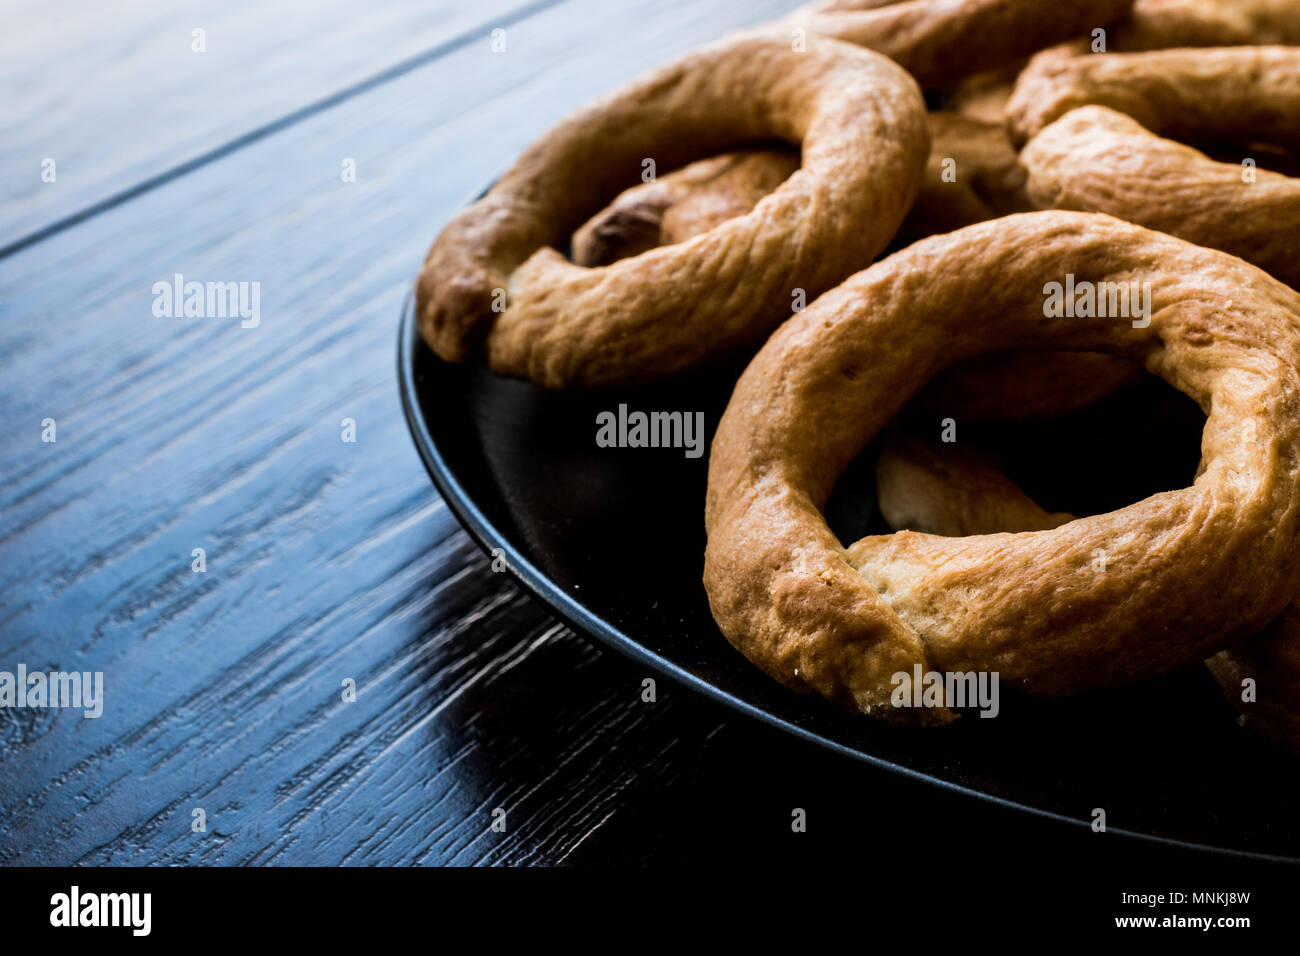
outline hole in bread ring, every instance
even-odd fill
[[[919,667],[950,672],[997,671],[1005,685],[1051,696],[1136,679],[1216,650],[1227,637],[1268,622],[1300,588],[1300,294],[1236,258],[1098,214],[1043,212],[1012,216],[923,241],[852,277],[779,329],[743,373],[722,419],[712,447],[706,507],[705,584],[714,616],[729,641],[773,677],[891,720],[942,720],[942,712],[894,709],[890,703],[892,675]],[[1103,351],[1136,361],[1194,399],[1208,415],[1202,439],[1202,470],[1192,485],[1048,531],[955,539],[908,533],[867,537],[846,548],[829,529],[821,510],[844,467],[938,369],[983,353],[1026,347]],[[1111,317],[1045,318],[1044,286],[1071,274],[1080,282],[1150,282],[1149,324]],[[836,373],[847,364],[862,364],[870,373],[853,382]],[[1208,345],[1187,341],[1192,327],[1213,333]],[[1093,570],[1097,548],[1109,555],[1103,573]]]
[[[1058,526],[1075,519],[1071,513],[1049,512],[1010,477],[995,456],[977,444],[946,444],[893,430],[883,444],[876,467],[879,508],[887,524],[896,531],[905,528],[948,536],[1039,530]],[[1297,598],[1261,631],[1205,660],[1206,666],[1220,685],[1227,701],[1243,715],[1245,726],[1300,755],[1300,602]],[[1137,414],[1182,431],[1168,406],[1162,408],[1148,400]],[[1085,441],[1087,455],[1103,450],[1102,443]]]
[[[691,53],[572,114],[531,146],[487,194],[455,217],[434,243],[418,282],[416,307],[425,341],[445,360],[462,361],[482,342],[491,369],[554,387],[653,380],[755,340],[791,314],[792,290],[802,288],[809,300],[873,258],[889,242],[916,194],[929,146],[924,104],[917,84],[898,66],[877,53],[833,41],[802,54],[770,38],[747,36]],[[577,267],[558,252],[574,229],[637,175],[648,157],[664,172],[701,157],[773,139],[802,145],[803,167],[753,210],[681,245],[657,249],[597,269]],[[493,312],[494,290],[505,289],[505,311]]]

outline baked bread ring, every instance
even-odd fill
[[[1300,43],[1300,6],[1293,0],[1135,0],[1128,16],[1116,27],[1115,48],[1122,50],[1152,50],[1165,48]]]
[[[1071,514],[1047,512],[1014,483],[988,455],[961,445],[940,444],[894,433],[885,440],[877,464],[876,479],[879,508],[890,527],[953,537],[1050,529],[1074,520]],[[1227,700],[1242,713],[1244,724],[1285,748],[1300,754],[1300,599],[1295,599],[1258,634],[1207,659],[1206,666],[1219,683]],[[1244,699],[1244,680],[1255,681],[1253,699]]]
[[[827,41],[801,54],[769,38],[745,36],[690,53],[573,113],[532,145],[485,196],[456,215],[433,244],[417,284],[417,314],[424,339],[443,360],[464,361],[481,343],[491,369],[553,387],[653,380],[758,339],[790,314],[793,289],[802,287],[809,299],[871,261],[893,237],[917,190],[929,144],[923,100],[915,81],[886,57],[852,45]],[[802,144],[803,167],[749,213],[678,246],[659,248],[601,269],[585,269],[560,254],[573,230],[640,172],[647,156],[665,169],[764,139]]]
[[[1264,170],[1254,170],[1251,181],[1245,183],[1241,164],[1217,162],[1190,147],[1156,136],[1131,118],[1104,107],[1090,106],[1073,110],[1038,133],[1022,151],[1021,160],[1029,174],[1028,192],[1037,207],[1101,212],[1240,256],[1294,287],[1300,287],[1300,180]],[[1293,59],[1300,70],[1300,48]]]
[[[1197,660],[1253,632],[1278,613],[1300,586],[1300,294],[1238,259],[1101,215],[1042,211],[1008,217],[916,243],[848,280],[781,326],[741,376],[716,433],[709,466],[704,580],[715,619],[730,642],[772,677],[887,719],[935,722],[950,714],[890,707],[892,675],[919,667],[949,672],[994,671],[1016,688],[1048,696],[1126,682]],[[909,533],[867,537],[845,548],[828,528],[821,509],[846,465],[937,369],[980,354],[1027,346],[1106,351],[1140,362],[1207,409],[1201,473],[1192,486],[1051,530],[956,539]],[[1071,274],[1080,282],[1149,282],[1149,323],[1113,318],[1045,319],[1044,285]],[[1097,548],[1109,554],[1105,573],[1091,570]]]
[[[824,0],[797,10],[773,29],[788,42],[794,30],[855,43],[882,52],[906,68],[924,86],[942,85],[981,71],[1007,65],[1046,46],[1106,26],[1128,10],[1134,0],[1055,0],[1050,5],[1038,0]]]
[[[1020,76],[1007,107],[1008,128],[1014,143],[1022,145],[1050,123],[1078,107],[1098,104],[1129,115],[1153,133],[1185,142],[1223,142],[1261,140],[1292,148],[1300,146],[1300,47],[1270,46],[1179,49],[1137,53],[1080,54],[1074,45],[1049,48],[1034,57]]]

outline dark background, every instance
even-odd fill
[[[99,721],[53,710],[0,710],[0,864],[807,864],[878,868],[959,851],[958,877],[1087,868],[1103,902],[1151,872],[1242,874],[1238,864],[1072,827],[920,784],[814,749],[661,681],[656,704],[639,701],[644,670],[577,637],[492,569],[435,494],[405,429],[393,372],[399,306],[439,227],[564,111],[673,54],[789,9],[790,0],[574,0],[445,2],[145,3],[16,4],[0,60],[7,91],[0,172],[0,669],[104,671],[107,707]],[[261,326],[244,330],[236,320],[155,318],[151,286],[180,272],[188,279],[261,282]],[[791,833],[792,808],[807,810],[808,833]],[[507,832],[490,832],[495,807],[507,808]],[[57,420],[57,443],[40,441],[44,418]],[[342,419],[356,420],[357,442],[340,441]],[[207,572],[191,572],[191,551],[206,549]],[[356,703],[340,700],[344,679],[357,681]],[[56,182],[40,181],[45,157],[56,160]],[[494,28],[506,30],[506,52],[491,52]],[[193,809],[205,810],[207,832],[191,831]],[[193,52],[193,29],[205,29],[206,53]],[[344,161],[355,160],[356,183],[340,179]]]

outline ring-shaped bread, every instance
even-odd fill
[[[417,284],[417,312],[424,339],[444,360],[461,362],[482,345],[491,369],[554,387],[653,380],[760,339],[789,314],[798,288],[810,299],[869,262],[891,241],[919,186],[930,144],[924,105],[917,83],[892,61],[866,49],[830,40],[798,53],[790,44],[750,35],[702,48],[573,113],[535,142],[485,196],[454,217],[433,244]],[[752,210],[682,244],[652,250],[599,269],[570,263],[561,252],[573,230],[641,173],[648,158],[664,173],[698,158],[773,139],[802,146],[803,166]]]
[[[1095,213],[1043,212],[1006,217],[917,243],[847,280],[776,331],[737,383],[712,445],[706,506],[705,584],[715,619],[729,641],[773,678],[890,720],[947,720],[946,711],[891,707],[894,675],[921,669],[948,672],[997,671],[1004,685],[1048,696],[1131,681],[1202,658],[1255,631],[1279,612],[1300,585],[1300,294],[1237,258]],[[1050,530],[951,539],[912,533],[867,537],[847,547],[831,532],[821,511],[843,469],[935,371],[958,361],[1015,347],[1104,351],[1138,362],[1196,400],[1207,413],[1200,472],[1193,485]],[[1069,275],[1079,283],[1136,283],[1149,294],[1146,318],[1108,317],[1047,318],[1045,294]]]

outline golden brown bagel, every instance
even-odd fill
[[[774,40],[748,36],[706,47],[652,72],[568,116],[529,148],[485,196],[456,215],[433,244],[417,284],[417,314],[424,339],[443,360],[462,362],[482,346],[491,369],[553,387],[653,380],[760,339],[790,313],[796,288],[811,298],[872,259],[890,240],[914,198],[929,146],[923,101],[914,80],[879,53],[828,40],[801,54]],[[575,228],[642,170],[645,157],[667,170],[757,139],[802,143],[803,167],[753,210],[689,241],[595,269],[579,268],[558,252]]]
[[[922,241],[857,274],[781,326],[742,375],[716,433],[709,467],[704,581],[719,629],[747,657],[775,679],[888,719],[943,720],[943,711],[898,711],[890,706],[892,675],[913,670],[998,671],[1003,682],[1050,696],[1135,680],[1203,657],[1246,636],[1278,613],[1300,584],[1300,294],[1239,259],[1101,215],[1046,211],[1007,217]],[[911,533],[867,537],[846,548],[829,529],[820,511],[844,467],[937,369],[979,354],[1028,347],[1107,351],[1138,362],[1196,400],[1207,411],[1201,472],[1192,486],[1050,530],[952,539]],[[1113,318],[1045,319],[1044,285],[1071,273],[1080,281],[1151,282],[1149,325]],[[1104,574],[1091,569],[1099,548],[1109,556]]]
[[[924,84],[961,79],[964,85],[952,92],[953,111],[931,113],[933,148],[918,204],[921,208],[904,234],[912,239],[1028,208],[1015,155],[1000,132],[1004,105],[1025,56],[1044,46],[1103,24],[1127,10],[1133,0],[1058,3],[1049,16],[1036,0],[971,0],[957,5],[947,0],[826,0],[797,10],[768,33],[809,28],[816,34],[863,45],[895,59]],[[656,246],[683,241],[749,209],[799,167],[797,154],[789,149],[744,151],[703,160],[650,183],[631,188],[574,234],[574,260],[585,265],[605,264]],[[956,158],[971,178],[956,188],[946,188],[938,164],[948,157]]]

